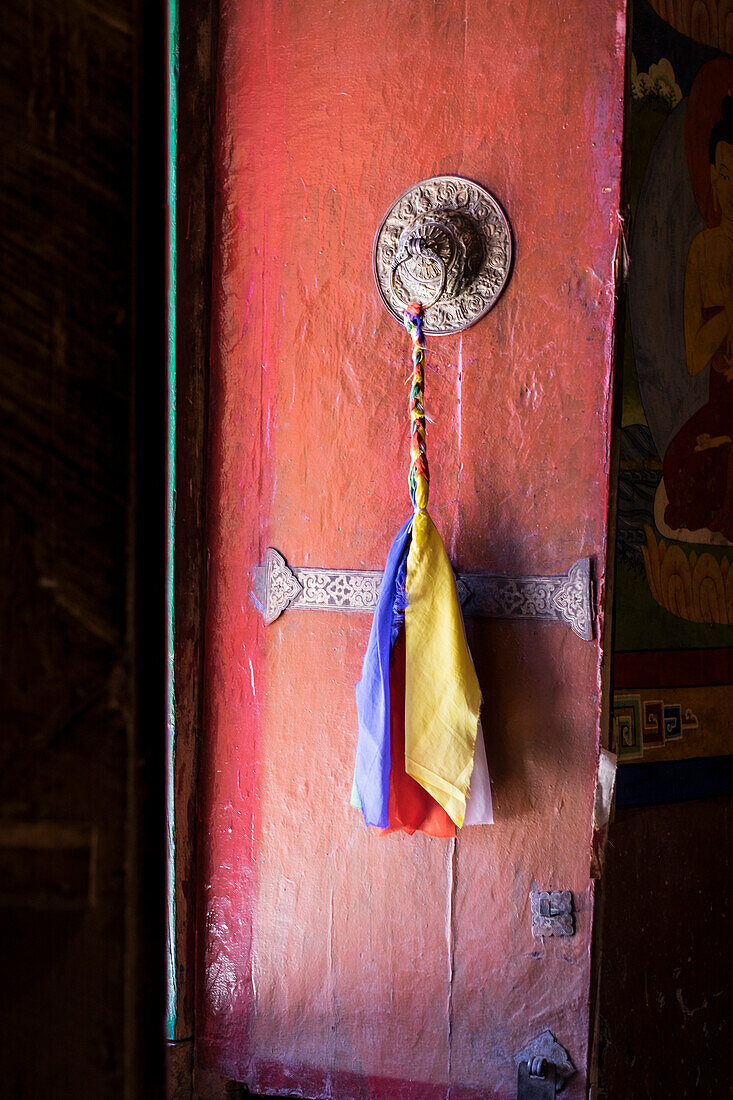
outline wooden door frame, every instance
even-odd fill
[[[214,218],[214,166],[213,153],[217,4],[198,0],[178,0],[178,68],[176,193],[176,238],[175,403],[176,436],[175,461],[175,511],[173,543],[173,653],[174,929],[175,988],[169,1049],[169,1096],[180,1097],[191,1095],[195,1019],[196,929],[196,812],[198,745],[202,721],[204,633],[206,602],[206,453],[211,304],[212,233]],[[169,12],[175,16],[175,0],[169,0]]]

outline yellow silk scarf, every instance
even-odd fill
[[[405,770],[430,793],[459,828],[463,823],[473,764],[481,696],[479,685],[467,645],[452,569],[441,538],[427,511],[417,511],[414,517],[411,542],[408,554],[406,584],[408,603],[405,614],[406,660],[405,741]]]

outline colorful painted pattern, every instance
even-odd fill
[[[733,572],[727,556],[719,559],[708,552],[687,551],[684,547],[676,543],[667,544],[663,539],[658,539],[650,525],[645,525],[646,545],[642,550],[648,583],[653,596],[657,603],[676,616],[692,622],[728,625],[733,624]]]
[[[666,703],[662,698],[644,699],[638,694],[627,694],[615,693],[613,705],[613,738],[620,761],[642,758],[645,750],[662,747],[671,742],[681,740],[685,733],[699,729],[698,719],[689,707],[683,708],[682,703]]]

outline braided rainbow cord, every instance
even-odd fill
[[[429,491],[429,473],[426,450],[426,435],[424,405],[424,378],[425,348],[422,327],[423,309],[419,302],[414,301],[403,312],[403,323],[412,340],[412,353],[413,369],[409,402],[410,418],[410,466],[408,482],[411,499],[415,513],[427,509]]]

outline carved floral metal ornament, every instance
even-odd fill
[[[381,297],[389,310],[401,323],[405,306],[416,299],[424,310],[423,332],[428,335],[444,335],[460,331],[475,323],[495,304],[509,276],[512,254],[511,233],[507,219],[494,197],[480,185],[459,176],[439,176],[424,180],[405,191],[390,207],[376,235],[373,256],[375,277]]]
[[[455,576],[458,597],[466,615],[493,618],[559,622],[569,626],[576,635],[586,641],[593,638],[592,590],[589,558],[574,562],[566,574],[509,577],[485,573],[461,574]],[[274,548],[268,547],[263,565],[255,567],[254,586],[266,626],[275,621],[286,609],[371,612],[376,605],[382,572],[375,571],[320,568],[308,566],[289,566],[282,554]]]

